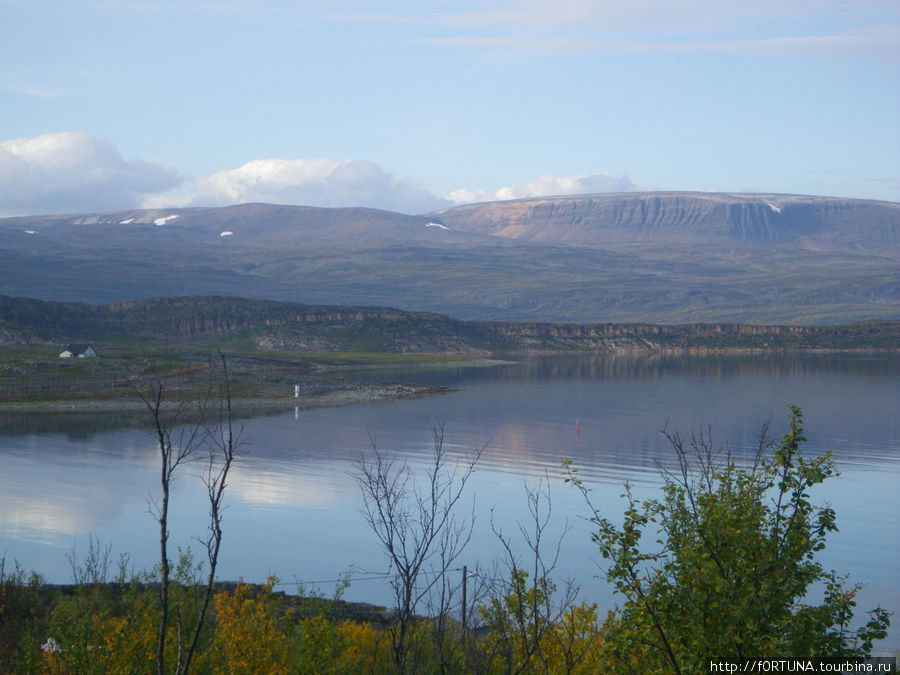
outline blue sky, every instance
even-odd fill
[[[567,193],[655,189],[801,193],[900,201],[900,4],[893,0],[622,0],[351,2],[108,0],[0,0],[0,215],[265,201],[329,206],[362,205],[417,213],[467,201]]]

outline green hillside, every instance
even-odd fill
[[[216,342],[256,352],[347,352],[397,354],[437,353],[474,355],[490,353],[587,350],[603,352],[628,351],[767,349],[900,349],[900,322],[869,322],[837,326],[761,326],[737,324],[691,324],[671,325],[598,323],[584,324],[462,321],[438,314],[407,312],[390,308],[322,306],[216,296],[173,297],[106,305],[46,302],[32,299],[0,296],[0,344],[59,344],[85,342],[114,345],[134,340],[149,344],[195,344]]]
[[[386,306],[481,321],[660,323],[840,324],[868,320],[900,320],[900,204],[819,197],[690,193],[631,193],[619,195],[584,195],[474,204],[420,217],[356,207],[338,209],[250,204],[216,208],[147,210],[0,219],[0,295],[69,302],[112,303],[179,295],[234,296],[321,305]]]

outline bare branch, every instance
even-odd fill
[[[432,455],[422,483],[417,484],[407,462],[386,454],[379,448],[375,436],[369,433],[372,450],[371,458],[361,457],[354,474],[363,496],[364,516],[387,556],[393,573],[391,584],[396,601],[395,619],[390,628],[394,663],[399,672],[415,670],[417,654],[413,629],[418,606],[424,602],[436,602],[443,608],[448,607],[454,594],[446,576],[470,540],[474,526],[474,505],[470,516],[464,523],[456,520],[456,508],[485,448],[476,449],[474,455],[451,466],[445,447],[443,425],[439,423],[432,426]]]

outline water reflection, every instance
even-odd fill
[[[417,381],[437,384],[460,380],[524,380],[537,381],[567,379],[587,379],[638,380],[685,376],[716,379],[750,377],[804,377],[819,374],[897,377],[900,373],[900,361],[894,356],[878,354],[765,354],[722,354],[700,355],[670,354],[622,354],[598,356],[594,354],[526,357],[511,355],[506,365],[494,368],[423,368],[403,371],[405,379],[415,372]],[[368,376],[373,379],[384,379],[386,371],[374,371]]]
[[[360,456],[371,451],[370,435],[380,447],[421,468],[431,450],[431,424],[443,422],[450,455],[461,457],[486,444],[488,449],[471,485],[479,523],[465,562],[472,565],[497,553],[489,523],[491,511],[508,533],[527,515],[522,484],[549,476],[558,530],[567,518],[573,529],[565,544],[562,571],[577,578],[593,601],[612,603],[607,586],[599,580],[581,499],[561,483],[560,461],[572,459],[606,513],[621,513],[621,483],[631,481],[640,497],[652,496],[660,483],[656,464],[672,458],[660,429],[697,431],[711,425],[714,434],[745,459],[755,450],[762,423],[771,418],[773,435],[781,435],[788,402],[805,409],[810,453],[833,449],[843,475],[813,497],[833,504],[841,531],[831,538],[825,564],[868,584],[858,606],[864,609],[880,601],[900,611],[900,579],[894,562],[900,558],[900,429],[895,415],[900,396],[900,359],[825,356],[540,358],[489,368],[425,369],[390,373],[389,379],[452,386],[457,392],[430,398],[287,413],[244,421],[247,454],[236,464],[228,498],[221,576],[258,581],[275,572],[284,578],[329,579],[352,564],[358,569],[383,570],[383,560],[359,513],[361,502],[351,473]],[[131,418],[28,416],[0,419],[0,462],[0,551],[57,581],[68,580],[68,567],[61,551],[91,533],[131,554],[139,565],[150,566],[155,556],[153,523],[146,509],[158,482],[154,438]],[[206,509],[196,467],[188,467],[173,486],[174,544],[186,545],[205,528]],[[387,603],[386,589],[365,583],[350,588],[352,598]],[[385,380],[385,373],[368,373],[366,377]]]
[[[118,430],[129,429],[153,430],[152,420],[149,415],[136,412],[125,414],[107,411],[90,413],[44,412],[30,412],[0,412],[0,437],[55,434],[63,434],[73,441],[87,441],[98,435]],[[255,417],[276,414],[270,411],[241,411],[236,414],[236,419]]]
[[[88,440],[95,435],[122,429],[145,427],[140,415],[124,416],[120,414],[98,413],[78,414],[17,412],[15,413],[0,413],[0,436],[22,436],[36,434],[64,434],[73,441]]]

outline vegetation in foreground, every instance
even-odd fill
[[[620,606],[601,618],[594,604],[578,603],[573,586],[554,580],[555,552],[542,541],[549,518],[547,496],[540,489],[527,492],[533,522],[520,528],[531,558],[517,558],[503,532],[496,533],[507,555],[493,573],[479,572],[468,597],[446,574],[471,529],[455,508],[478,454],[458,472],[446,462],[440,429],[435,429],[434,464],[417,483],[408,468],[380,452],[373,438],[374,459],[360,465],[358,480],[366,498],[368,520],[393,566],[396,607],[380,621],[339,618],[334,602],[289,600],[274,591],[275,579],[263,586],[216,587],[188,551],[170,566],[167,557],[152,572],[129,576],[125,558],[110,582],[109,550],[94,544],[84,564],[71,557],[75,588],[48,587],[36,574],[0,563],[0,669],[14,673],[224,672],[237,673],[483,672],[492,673],[699,672],[712,660],[767,655],[780,657],[865,657],[890,626],[888,613],[877,607],[861,627],[852,627],[857,587],[816,560],[837,520],[834,511],[811,503],[810,489],[837,474],[830,453],[810,460],[802,456],[803,431],[801,410],[791,407],[788,431],[777,445],[761,438],[755,463],[742,467],[704,435],[684,441],[678,434],[668,434],[679,468],[665,474],[661,498],[638,503],[626,485],[626,508],[621,523],[612,521],[592,507],[590,491],[570,465],[567,480],[584,495],[595,529],[593,540],[609,563],[608,578],[620,596]],[[195,633],[193,660],[185,654]],[[220,520],[213,512],[211,542]],[[204,622],[205,597],[213,598]],[[166,522],[159,517],[164,543]]]

